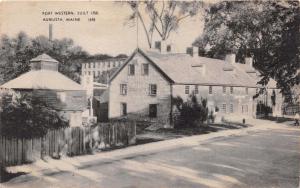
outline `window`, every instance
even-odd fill
[[[226,113],[226,103],[223,103],[222,106],[222,112],[225,113]]]
[[[233,104],[230,104],[230,113],[233,113],[234,112],[234,108]]]
[[[212,92],[212,86],[209,86],[209,94],[212,94],[213,90]]]
[[[233,94],[234,90],[234,88],[232,87],[230,87],[230,93]]]
[[[95,64],[97,63],[93,63],[93,68],[95,68]]]
[[[149,73],[149,64],[143,64],[142,69],[142,74],[144,75],[148,75]]]
[[[245,93],[248,94],[248,87],[245,88]]]
[[[189,94],[189,86],[185,86],[185,94]]]
[[[102,75],[101,74],[101,71],[98,71],[98,76]]]
[[[91,73],[92,72],[88,71],[88,75],[91,75]]]
[[[127,84],[120,84],[120,94],[123,95],[127,95]]]
[[[126,116],[127,114],[127,103],[121,103],[121,114],[122,116]]]
[[[57,92],[57,97],[60,101],[61,102],[66,102],[66,93],[64,92]]]
[[[118,66],[120,67],[121,66],[121,62],[118,62]]]
[[[129,75],[134,75],[135,73],[135,68],[134,64],[129,64]]]
[[[96,75],[96,72],[94,70],[93,72],[93,76],[95,79]]]
[[[157,93],[157,85],[155,84],[150,84],[149,87],[149,95],[155,96]]]
[[[91,68],[90,63],[88,63],[88,68]]]
[[[223,86],[223,93],[226,94],[226,88],[227,87]]]
[[[248,112],[248,105],[242,105],[242,112],[243,114],[247,114]]]
[[[199,85],[195,85],[195,94],[198,94],[199,93],[198,86]]]
[[[109,63],[107,65],[109,69],[110,67],[110,62],[106,62]]]
[[[114,61],[113,63],[113,67],[117,66],[116,65]]]
[[[157,116],[157,104],[150,104],[149,107],[149,117],[152,118],[156,118]]]
[[[171,52],[171,45],[167,45],[167,52]]]

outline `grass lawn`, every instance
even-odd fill
[[[224,130],[233,129],[239,129],[248,127],[251,125],[246,124],[231,122],[226,122],[222,123],[217,123],[213,124],[203,125],[197,127],[175,128],[161,128],[154,130],[148,130],[146,125],[144,123],[142,127],[137,127],[137,144],[143,144],[151,142],[159,141],[164,140],[179,138],[187,136],[199,135],[203,134],[207,134],[211,132],[215,132]]]

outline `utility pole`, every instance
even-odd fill
[[[52,41],[53,39],[53,25],[51,24],[49,24],[49,41]]]
[[[0,183],[4,181],[5,168],[2,156],[3,151],[2,144],[0,144]],[[2,114],[2,106],[3,100],[1,95],[0,98],[0,137],[2,137],[2,122],[1,118]]]

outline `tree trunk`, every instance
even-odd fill
[[[152,45],[152,41],[150,39],[149,34],[145,25],[144,21],[139,12],[137,13],[139,18],[141,22],[146,36],[149,48],[151,49]]]

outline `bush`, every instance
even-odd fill
[[[261,102],[257,103],[256,110],[256,115],[264,115],[266,118],[271,112],[272,114],[272,107],[266,105],[260,101]]]
[[[178,97],[177,97],[173,99],[173,103],[176,107],[178,111],[179,112],[175,118],[174,124],[175,128],[193,127],[197,126],[201,124],[208,119],[208,115],[207,100],[205,99],[201,99],[201,103],[198,103],[198,101],[195,95],[193,94],[191,95],[190,95],[186,102],[183,102],[182,98]]]
[[[208,116],[208,120],[211,120],[212,123],[216,122],[215,121],[215,116],[212,110],[211,110]]]
[[[2,96],[3,101],[2,106],[1,120],[2,132],[1,134],[10,137],[27,138],[40,137],[45,135],[49,129],[55,129],[68,126],[68,122],[61,117],[58,112],[50,107],[44,102],[27,94],[13,93],[15,94]]]

